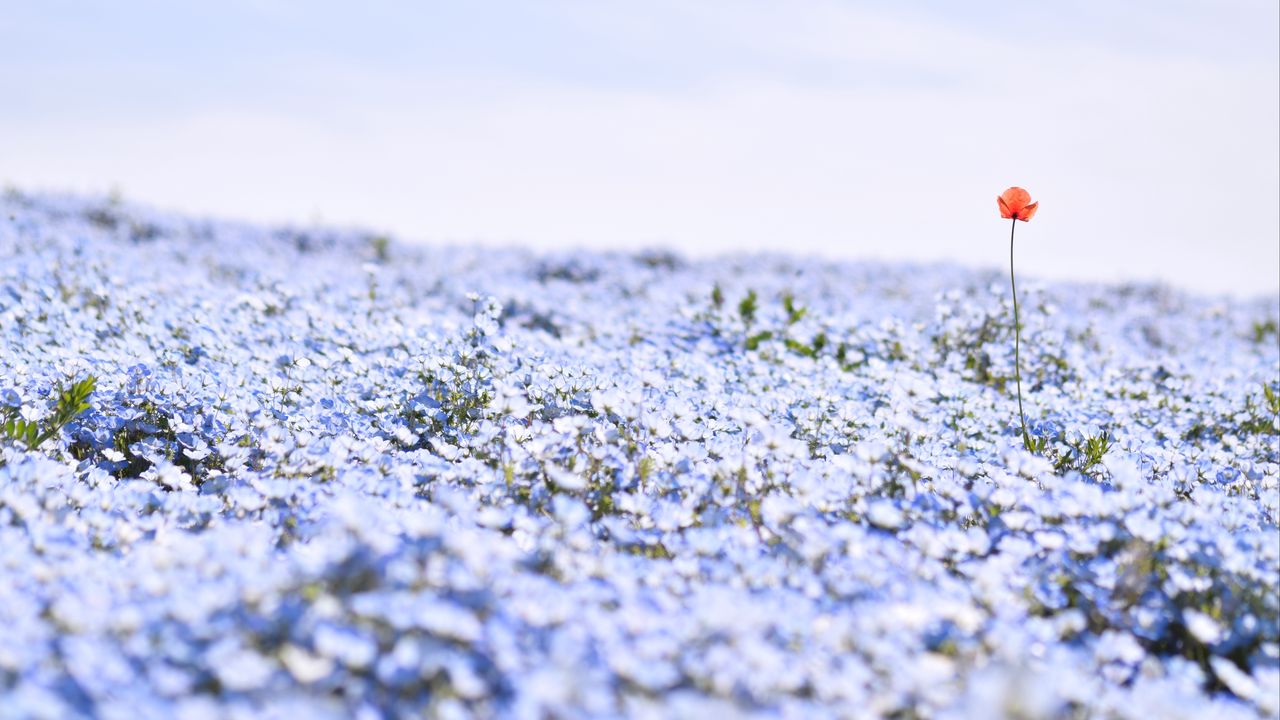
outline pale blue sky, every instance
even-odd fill
[[[1009,184],[1022,184],[1043,202],[1041,215],[1020,233],[1019,270],[1028,276],[1096,279],[1155,278],[1205,292],[1259,293],[1280,291],[1280,18],[1275,0],[1011,3],[877,2],[638,2],[300,3],[234,1],[204,5],[158,2],[0,2],[0,182],[32,190],[122,191],[128,198],[166,208],[259,220],[359,224],[418,241],[606,247],[666,245],[693,253],[763,249],[1002,266],[1008,253],[993,197]]]

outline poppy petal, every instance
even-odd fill
[[[1012,213],[1016,214],[1031,202],[1031,197],[1028,191],[1020,187],[1015,186],[1007,189],[1001,196]]]
[[[1038,201],[1025,206],[1018,214],[1018,218],[1024,221],[1028,221],[1034,217],[1038,209]]]
[[[1008,219],[1013,217],[1013,213],[1002,196],[997,196],[998,205],[1002,218]]]

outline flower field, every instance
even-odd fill
[[[1020,277],[1022,391],[1035,452],[1024,450],[1013,391],[1013,341],[1007,271],[746,256],[694,261],[663,253],[563,253],[412,246],[363,232],[274,228],[172,215],[104,200],[9,193],[0,201],[0,609],[0,718],[515,717],[1267,718],[1280,716],[1280,370],[1277,296],[1245,301],[1197,297],[1159,286],[1051,284]]]

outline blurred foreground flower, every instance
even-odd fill
[[[1031,196],[1025,189],[1015,186],[1007,189],[997,199],[1002,218],[1012,219],[1010,242],[1010,267],[1011,287],[1013,299],[1015,341],[1015,376],[1022,433],[1025,449],[1032,450],[1032,443],[1027,430],[1021,395],[1019,350],[1020,340],[1020,330],[1017,305],[1016,284],[1014,277],[1013,262],[1013,243],[1017,220],[1028,221],[1034,216],[1038,208],[1038,202],[1031,202]]]

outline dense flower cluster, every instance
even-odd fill
[[[358,232],[276,229],[171,216],[106,201],[8,194],[0,203],[0,407],[33,422],[49,414],[53,388],[92,374],[91,408],[38,448],[0,439],[0,717],[599,717],[1273,717],[1280,712],[1280,468],[1276,297],[1247,302],[1201,299],[1153,286],[1024,285],[1023,388],[1039,455],[1024,451],[1013,409],[1009,297],[1000,272],[747,256],[695,262],[664,254],[559,254],[404,246]]]

